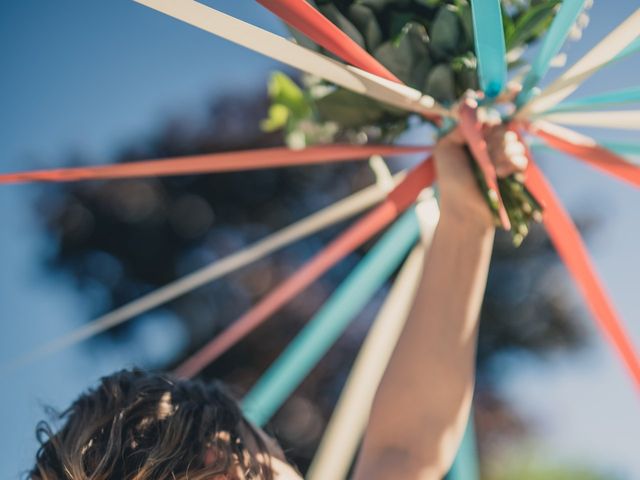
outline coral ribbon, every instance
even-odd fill
[[[402,83],[398,78],[353,40],[312,6],[304,0],[256,0],[262,5],[283,20],[287,24],[301,32],[316,43],[347,62],[361,69],[391,81]]]
[[[630,340],[613,306],[600,281],[578,230],[565,210],[554,192],[535,163],[530,159],[528,169],[526,173],[526,185],[533,195],[545,205],[543,221],[552,243],[582,293],[588,307],[594,315],[597,325],[614,347],[629,371],[637,386],[640,387],[640,361]]]
[[[486,183],[489,189],[495,192],[498,203],[498,211],[499,217],[502,227],[506,230],[510,230],[511,224],[502,200],[497,182],[497,177],[495,169],[488,154],[486,142],[482,133],[482,126],[478,120],[477,115],[477,104],[474,100],[467,98],[461,103],[459,112],[460,118],[460,128],[462,133],[466,140],[471,152],[482,172]]]
[[[189,156],[167,159],[135,162],[98,166],[32,171],[4,174],[0,174],[0,184],[35,182],[66,182],[84,180],[103,180],[107,179],[196,174],[294,166],[344,161],[368,157],[375,154],[388,156],[424,152],[430,150],[431,146],[349,145],[326,145],[297,150],[281,147]]]
[[[640,188],[640,167],[629,162],[625,158],[602,146],[598,145],[596,141],[591,138],[568,129],[546,122],[537,122],[526,127],[529,131],[542,139],[552,147],[562,152],[573,156],[603,171],[635,186]]]
[[[290,26],[298,30],[316,43],[348,63],[369,73],[393,82],[404,85],[398,78],[365,50],[311,5],[304,0],[256,0],[262,5],[271,11]],[[419,113],[423,116],[437,123],[440,121],[440,115],[423,108]]]
[[[390,193],[385,201],[357,222],[288,278],[219,335],[179,366],[175,372],[178,376],[191,377],[195,375],[265,321],[273,314],[338,262],[397,218],[399,214],[410,206],[422,189],[430,185],[435,177],[435,169],[431,159],[427,159],[409,173],[405,179]]]

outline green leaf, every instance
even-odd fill
[[[423,89],[423,92],[433,97],[437,100],[444,103],[449,103],[454,101],[456,97],[455,92],[455,79],[452,67],[446,63],[442,63],[435,66],[431,71],[428,76]]]
[[[464,48],[472,51],[474,44],[474,35],[471,6],[467,0],[456,0],[457,12],[465,39]]]
[[[353,40],[362,47],[365,47],[365,43],[363,35],[359,31],[340,11],[334,4],[324,4],[317,7],[323,15],[324,15],[341,30],[345,33]]]
[[[365,41],[366,45],[368,51],[374,51],[382,42],[383,38],[383,34],[377,19],[371,8],[365,5],[355,3],[350,6],[349,11],[349,15],[350,19],[363,36]]]
[[[274,104],[269,107],[267,118],[262,120],[260,123],[261,130],[267,132],[272,132],[284,128],[287,124],[290,117],[290,110],[285,106],[281,104]]]
[[[442,4],[442,0],[415,0],[418,2],[416,3],[422,4],[428,7],[436,7],[441,5]]]
[[[357,5],[365,5],[375,12],[380,12],[389,5],[395,4],[399,0],[356,0],[354,3]]]
[[[455,6],[447,5],[440,8],[437,13],[430,31],[431,49],[435,56],[442,59],[446,58],[454,54],[459,50],[462,31],[462,27]]]
[[[272,101],[272,105],[279,104],[285,107],[290,111],[291,115],[297,118],[302,118],[310,114],[311,110],[304,93],[292,79],[282,72],[274,72],[270,78],[268,86],[268,94]]]
[[[385,107],[378,103],[368,98],[343,89],[338,89],[333,92],[315,101],[317,110],[320,117],[325,121],[333,121],[345,128],[355,128],[369,125],[373,125],[382,120],[385,115]]]
[[[540,35],[547,29],[555,14],[555,8],[560,2],[560,0],[548,0],[528,10],[521,16],[516,21],[513,28],[510,32],[505,32],[506,46],[508,50],[524,44]]]
[[[455,58],[450,62],[455,75],[456,82],[456,97],[460,97],[467,89],[477,90],[479,89],[479,85],[477,73],[477,60],[474,53],[470,52],[465,55]]]
[[[411,86],[419,87],[423,84],[425,76],[431,65],[430,55],[428,49],[428,38],[426,30],[424,26],[416,22],[410,22],[405,25],[397,40],[393,42],[389,41],[382,44],[375,52],[374,56],[377,59],[400,79]]]
[[[504,36],[505,40],[505,46],[506,44],[506,39],[514,34],[515,28],[514,17],[509,14],[508,9],[503,3],[501,7],[503,27]]]
[[[414,14],[409,12],[401,11],[392,11],[389,16],[389,24],[388,28],[389,34],[389,39],[393,41],[399,41],[402,32],[407,24],[415,18]]]

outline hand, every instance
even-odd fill
[[[465,141],[459,129],[456,129],[437,142],[434,152],[440,192],[440,200],[441,212],[445,215],[454,216],[464,221],[475,222],[487,227],[494,225],[493,216],[478,187],[477,181],[471,167]],[[515,132],[510,131],[503,125],[488,125],[484,126],[484,135],[490,157],[495,167],[498,177],[502,178],[512,174],[524,172],[527,166],[527,159],[524,145],[519,141]]]

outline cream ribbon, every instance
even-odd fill
[[[286,246],[335,224],[352,217],[377,204],[385,198],[387,193],[385,186],[380,184],[374,184],[307,217],[266,237],[242,250],[221,259],[116,309],[49,343],[1,367],[0,371],[16,368],[85,340],[149,311],[193,290],[257,261]],[[394,184],[400,182],[405,174],[401,172],[393,177]]]
[[[540,115],[544,120],[567,125],[634,130],[640,130],[640,110],[630,110],[628,111],[599,111],[561,112],[545,114]]]
[[[438,202],[431,196],[418,204],[416,209],[421,229],[422,241],[413,249],[398,275],[361,348],[307,475],[307,480],[345,479],[347,475],[365,430],[374,396],[411,309],[418,285],[422,276],[424,259],[439,217]]]
[[[272,33],[223,13],[193,0],[135,0],[136,2],[154,9],[196,27],[291,66],[302,71],[324,79],[350,90],[404,110],[430,115],[449,115],[449,111],[436,104],[435,100],[410,87],[374,75],[352,66],[343,64]]]

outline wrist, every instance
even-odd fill
[[[486,204],[480,199],[476,202],[451,201],[441,197],[440,206],[440,220],[448,223],[457,224],[464,226],[477,232],[492,231],[495,229],[495,221]]]

